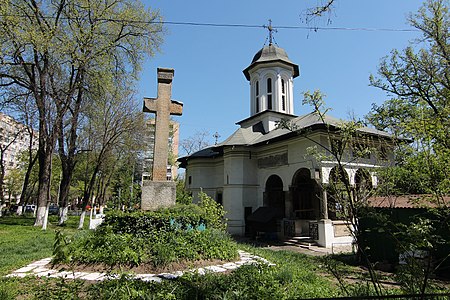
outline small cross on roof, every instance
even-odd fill
[[[263,27],[268,29],[269,33],[269,45],[272,45],[273,41],[273,32],[278,32],[277,30],[272,27],[272,21],[271,19],[267,20],[269,21],[269,25],[264,25]]]

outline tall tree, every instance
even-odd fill
[[[415,140],[411,147],[402,149],[398,156],[400,158],[399,165],[405,172],[399,170],[395,174],[397,182],[419,182],[423,183],[412,186],[414,192],[432,193],[439,197],[450,192],[450,139],[450,15],[448,1],[438,0],[429,0],[420,9],[418,13],[410,15],[408,19],[411,25],[421,31],[423,38],[413,42],[403,51],[393,50],[389,56],[384,58],[379,66],[378,77],[371,76],[370,80],[372,85],[385,91],[394,96],[380,106],[374,105],[372,110],[368,117],[369,121],[379,129],[391,131],[396,134],[408,137]],[[410,192],[408,185],[399,188],[405,192]],[[409,176],[408,180],[401,180],[404,175]]]
[[[36,103],[39,121],[39,146],[38,150],[39,172],[39,185],[38,208],[35,225],[42,225],[47,202],[49,198],[52,155],[58,138],[62,143],[61,134],[66,136],[66,146],[59,145],[59,152],[63,158],[65,170],[73,169],[73,157],[76,150],[76,138],[80,110],[84,101],[88,98],[87,93],[92,87],[105,85],[119,75],[135,76],[145,54],[153,54],[161,42],[162,24],[157,22],[160,14],[146,10],[140,2],[129,0],[107,0],[103,1],[81,0],[68,1],[0,0],[0,89],[19,89],[22,94],[29,94]],[[71,173],[63,171],[63,178]],[[68,123],[68,131],[63,130]]]
[[[90,104],[92,106],[87,110],[88,118],[86,125],[86,131],[88,135],[86,147],[89,149],[88,156],[92,159],[90,162],[90,171],[86,173],[87,176],[83,193],[82,204],[83,211],[80,220],[80,228],[82,228],[87,205],[91,202],[94,192],[102,171],[106,171],[107,167],[107,162],[111,160],[110,156],[114,156],[114,153],[120,152],[124,145],[129,145],[130,138],[138,141],[144,127],[144,121],[142,112],[138,110],[138,107],[129,91],[117,86],[117,82],[114,82],[116,89],[110,93],[104,94],[104,98],[100,98]],[[120,159],[120,154],[116,156]],[[113,172],[114,168],[109,171]]]

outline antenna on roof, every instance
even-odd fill
[[[269,46],[273,44],[273,32],[278,32],[277,30],[272,27],[272,21],[271,19],[267,20],[269,21],[269,25],[263,25],[263,27],[268,29],[269,33]]]

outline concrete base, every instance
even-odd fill
[[[141,209],[145,211],[152,210],[152,211],[161,208],[169,207],[175,205],[176,199],[176,183],[171,181],[154,181],[144,180],[142,186]]]
[[[319,239],[315,241],[321,246],[327,248],[331,248],[333,243],[334,236],[333,225],[331,220],[328,219],[318,220],[318,229]]]

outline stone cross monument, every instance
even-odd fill
[[[158,80],[158,98],[144,98],[143,112],[155,113],[155,137],[153,157],[153,163],[152,180],[143,180],[141,207],[142,210],[154,210],[163,207],[167,207],[175,204],[176,192],[176,184],[172,181],[167,181],[167,172],[169,145],[168,145],[170,130],[170,115],[182,115],[183,103],[171,99],[172,82],[174,74],[174,69],[157,68]]]

